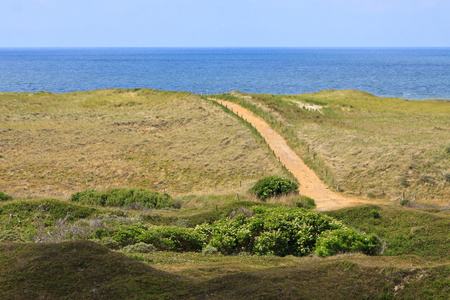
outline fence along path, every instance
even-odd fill
[[[316,210],[321,211],[338,209],[346,207],[360,205],[369,202],[353,197],[346,196],[332,191],[321,181],[314,171],[309,168],[287,144],[283,137],[269,126],[265,121],[248,110],[239,105],[232,102],[209,98],[209,99],[217,102],[231,110],[234,113],[241,117],[251,124],[261,135],[279,160],[294,176],[300,184],[299,190],[300,194],[314,199],[316,204]]]

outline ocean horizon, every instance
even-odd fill
[[[395,97],[413,100],[436,99],[450,99],[450,48],[321,48],[242,48],[238,47],[216,48],[184,48],[180,47],[154,48],[132,48],[0,48],[0,92],[26,92],[49,91],[53,93],[61,93],[112,88],[148,88],[175,91],[185,91],[197,93],[239,91],[247,93],[295,94],[310,93],[328,89],[351,89],[364,91],[382,97]]]

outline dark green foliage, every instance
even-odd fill
[[[209,238],[209,246],[216,247],[222,254],[233,254],[241,252],[246,252],[256,254],[265,255],[269,254],[281,256],[290,255],[303,256],[312,253],[316,245],[317,238],[325,231],[340,229],[345,228],[342,224],[333,219],[318,213],[304,210],[305,209],[269,208],[257,207],[253,209],[254,214],[251,218],[241,214],[232,219],[226,218],[218,221],[211,225],[204,224],[196,227],[196,231]]]
[[[71,201],[89,205],[110,206],[121,207],[136,204],[142,205],[148,208],[157,209],[172,207],[176,204],[169,194],[161,194],[157,192],[143,189],[124,189],[114,189],[106,191],[100,191],[88,190],[76,193],[71,196]]]
[[[379,210],[373,209],[370,211],[370,214],[372,217],[378,219],[376,218],[380,218],[380,215],[378,211]]]
[[[131,245],[137,242],[137,239],[147,228],[143,226],[122,226],[112,234],[112,238],[121,246],[124,246]]]
[[[352,252],[361,252],[367,255],[374,255],[379,247],[380,244],[376,236],[373,234],[369,236],[363,234],[359,234],[355,229],[339,229],[332,231],[326,232],[318,238],[315,252],[320,256],[329,256],[341,253]]]
[[[152,244],[158,249],[163,250],[168,250],[180,252],[193,251],[200,252],[205,242],[205,237],[191,228],[175,227],[159,227],[155,229],[147,231],[140,235],[137,239],[137,241]]]
[[[180,252],[193,251],[200,252],[205,242],[205,237],[191,228],[169,226],[151,227],[131,225],[132,226],[123,225],[116,230],[110,233],[111,237],[122,247],[139,243],[151,244],[159,250]],[[107,233],[96,231],[95,235],[105,236]]]
[[[280,177],[273,176],[269,176],[258,181],[255,186],[250,189],[249,192],[257,195],[260,199],[264,201],[271,197],[276,196],[284,195],[292,193],[296,193],[298,189],[298,185],[295,181],[288,179]]]
[[[0,201],[8,201],[13,200],[13,197],[9,195],[8,195],[5,193],[0,191]]]

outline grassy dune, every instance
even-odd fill
[[[259,137],[246,124],[217,105],[196,95],[150,90],[104,90],[56,95],[45,93],[0,93],[0,190],[15,197],[0,198],[0,299],[386,299],[446,299],[450,293],[449,236],[450,216],[448,206],[450,184],[445,175],[449,173],[450,109],[449,101],[426,101],[420,102],[380,98],[356,91],[326,91],[309,95],[286,96],[233,94],[221,96],[246,106],[267,120],[309,164],[325,182],[333,187],[338,183],[343,193],[356,194],[369,198],[384,198],[388,204],[367,205],[326,212],[329,216],[360,233],[377,235],[381,242],[374,257],[352,252],[321,258],[311,252],[305,257],[239,254],[233,255],[209,254],[178,248],[169,248],[158,239],[157,250],[147,253],[127,252],[126,247],[137,243],[136,237],[150,236],[161,229],[170,234],[165,240],[189,244],[194,226],[230,217],[238,211],[250,212],[281,206],[299,206],[299,195],[290,195],[262,202],[246,192],[259,178],[269,175],[288,176]],[[179,205],[157,210],[138,205],[121,207],[88,205],[67,200],[72,193],[88,189],[102,190],[125,187],[152,189],[169,193]],[[419,202],[403,208],[397,202],[403,191],[408,199],[415,193]]]
[[[119,187],[140,187],[168,192],[172,195],[201,194],[225,194],[245,191],[258,179],[270,174],[282,175],[283,171],[260,140],[240,121],[217,106],[203,100],[199,96],[186,93],[162,92],[151,90],[103,90],[66,94],[34,93],[0,93],[0,190],[14,196],[27,197],[60,197],[67,198],[76,191],[91,189],[102,190]]]
[[[404,194],[406,199],[413,200],[415,195],[418,202],[444,205],[449,204],[450,192],[450,101],[435,100],[419,101],[377,97],[366,93],[350,90],[340,91],[329,90],[316,93],[288,96],[266,95],[248,95],[240,93],[231,93],[236,97],[222,96],[245,106],[262,116],[289,140],[290,144],[326,183],[336,189],[336,184],[340,184],[340,191],[369,198],[382,198],[393,201],[399,201]]]

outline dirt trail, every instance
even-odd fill
[[[316,205],[316,210],[320,211],[331,210],[368,203],[367,201],[347,196],[331,191],[318,177],[298,156],[287,144],[283,137],[274,130],[262,119],[246,109],[234,103],[216,99],[211,99],[227,107],[240,116],[245,119],[261,134],[280,161],[297,179],[300,184],[299,192],[303,195],[315,199]]]

